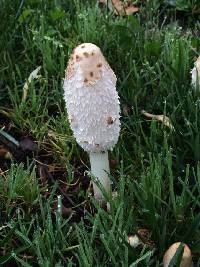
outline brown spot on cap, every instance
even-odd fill
[[[100,63],[98,64],[97,65],[98,68],[102,67],[102,63]]]
[[[87,83],[88,81],[87,77],[86,79],[85,77],[84,82]]]
[[[81,60],[81,57],[77,55],[76,56],[76,60],[77,62]]]
[[[107,121],[106,119],[108,125],[109,125],[113,124],[115,120],[114,121],[112,117],[107,117]]]
[[[89,57],[89,56],[88,52],[84,52],[83,54],[85,57]]]
[[[91,54],[93,57],[95,53],[93,52]]]
[[[93,77],[94,76],[93,72],[90,72],[90,76]]]
[[[85,48],[85,45],[82,45],[81,47],[82,49]]]

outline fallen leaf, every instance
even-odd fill
[[[125,3],[119,0],[99,0],[99,3],[107,4],[110,11],[114,12],[115,15],[130,15],[135,13],[139,11],[139,8],[135,6],[133,6],[130,0]]]
[[[134,6],[131,6],[123,8],[121,11],[118,11],[120,15],[124,15],[124,8],[125,10],[126,15],[130,15],[135,13],[139,11],[139,8]]]
[[[154,247],[155,246],[155,242],[152,240],[151,239],[151,234],[149,230],[145,228],[138,228],[137,231],[137,235],[142,239],[145,244],[151,247]]]
[[[170,118],[164,115],[157,115],[149,113],[143,110],[141,113],[148,118],[154,119],[158,121],[161,121],[164,125],[168,127],[172,130],[174,130],[174,128],[172,124],[170,119],[168,119]]]
[[[5,159],[12,159],[13,158],[12,155],[9,150],[2,146],[0,146],[0,157],[4,158]]]
[[[28,93],[29,85],[33,79],[37,79],[41,76],[38,75],[39,70],[40,72],[41,66],[38,67],[30,73],[30,74],[25,84],[24,85],[23,90],[22,101],[25,101],[27,97]]]
[[[139,228],[137,229],[137,233],[141,238],[145,239],[149,239],[151,235],[150,231],[148,229],[144,228]]]

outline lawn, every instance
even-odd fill
[[[23,266],[60,267],[64,266],[99,267],[107,266],[118,267],[161,267],[164,253],[172,243],[180,241],[186,243],[192,251],[194,266],[200,267],[200,91],[191,84],[191,71],[197,58],[200,54],[200,0],[132,1],[139,10],[128,16],[118,15],[105,4],[99,4],[94,0],[0,0],[0,166],[0,266]],[[71,130],[63,95],[63,82],[66,66],[73,49],[79,44],[86,42],[93,43],[100,47],[109,64],[117,76],[117,90],[120,97],[121,117],[121,131],[117,145],[109,153],[112,187],[115,196],[104,195],[110,206],[109,212],[93,198],[89,159],[88,155],[76,142]],[[128,241],[128,236],[138,234],[142,242],[137,248],[132,247]],[[164,116],[165,120],[150,117],[147,113]],[[29,76],[33,71],[38,72],[36,77],[30,81]],[[178,266],[180,261],[177,257],[171,265]]]

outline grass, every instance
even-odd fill
[[[162,266],[163,253],[173,242],[180,241],[187,243],[192,250],[195,266],[200,266],[200,214],[200,145],[199,92],[192,87],[190,71],[200,51],[199,30],[199,1],[147,1],[146,4],[137,1],[141,12],[128,17],[116,17],[105,7],[99,7],[95,1],[64,1],[60,0],[50,1],[27,0],[21,1],[2,0],[0,11],[1,16],[0,57],[0,127],[18,141],[20,146],[13,150],[5,142],[0,145],[0,266],[79,266],[83,267],[94,266]],[[63,97],[62,81],[67,61],[73,48],[81,42],[92,42],[99,46],[118,77],[117,88],[120,96],[122,115],[121,120],[122,126],[119,141],[114,150],[110,153],[113,190],[119,192],[115,199],[105,196],[110,204],[110,212],[106,212],[92,198],[87,154],[77,145],[71,131],[67,117]],[[134,250],[127,241],[128,235],[137,233],[138,229],[148,229],[148,236],[143,239],[144,245]],[[155,114],[164,114],[170,118],[174,127],[174,131],[157,121],[148,119],[140,113],[142,109]],[[23,100],[24,85],[32,71],[41,65],[40,76],[29,84],[27,98]],[[10,150],[11,155],[2,153],[2,149]],[[28,144],[28,148],[23,144],[24,139]],[[37,149],[33,148],[33,142],[37,144]]]

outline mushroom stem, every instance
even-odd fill
[[[90,152],[89,157],[90,155],[91,172],[99,181],[106,192],[109,192],[111,188],[110,184],[110,180],[108,176],[108,175],[110,172],[108,156],[108,152],[107,151],[105,152],[99,152],[93,153],[95,152]],[[95,182],[93,182],[93,187],[94,195],[95,199],[99,201],[101,204],[104,200],[104,198],[103,194],[101,190]]]

